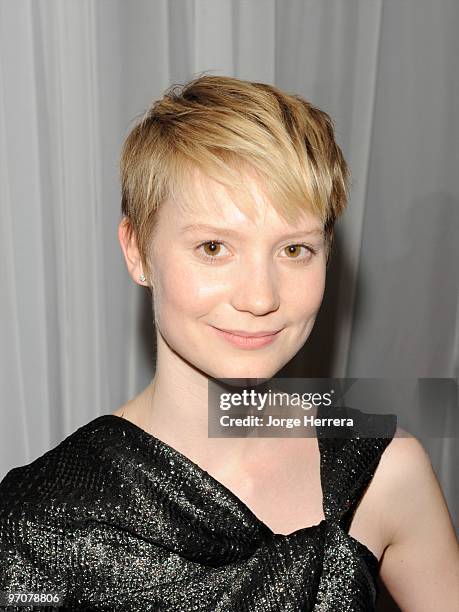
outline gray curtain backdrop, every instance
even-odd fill
[[[120,213],[118,162],[121,145],[136,117],[172,83],[181,83],[203,71],[269,82],[302,95],[331,114],[353,177],[350,207],[339,225],[325,300],[315,328],[302,354],[290,365],[290,375],[347,377],[458,377],[459,362],[459,240],[459,123],[457,117],[459,97],[459,1],[450,0],[73,0],[0,0],[0,321],[0,479],[10,468],[32,461],[76,429],[101,414],[112,412],[146,386],[153,374],[153,335],[146,292],[134,284],[126,272],[116,234]],[[457,527],[459,503],[457,436],[425,440]]]

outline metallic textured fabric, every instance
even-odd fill
[[[95,418],[31,464],[11,470],[0,484],[0,591],[41,593],[60,592],[64,597],[63,610],[149,611],[264,612],[278,611],[351,612],[374,610],[377,591],[378,560],[368,548],[347,533],[354,510],[374,474],[382,453],[396,432],[396,415],[380,415],[386,430],[385,437],[341,439],[321,436],[321,427],[316,428],[321,456],[321,478],[325,519],[316,525],[303,528],[288,535],[275,534],[232,492],[186,456],[124,418],[109,414]],[[16,610],[53,609],[27,606]]]

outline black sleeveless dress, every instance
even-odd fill
[[[276,611],[353,612],[374,610],[377,593],[378,560],[366,546],[347,533],[354,512],[396,430],[396,415],[373,415],[367,423],[375,424],[379,437],[361,437],[357,427],[352,438],[328,437],[320,426],[316,428],[320,453],[324,521],[286,535],[275,534],[232,492],[186,456],[124,418],[109,414],[92,420],[34,462],[10,471],[0,484],[0,592],[60,593],[64,603],[60,610],[79,610],[189,612],[267,612]],[[28,606],[17,610],[48,610],[52,608]],[[342,407],[347,416],[360,411]]]

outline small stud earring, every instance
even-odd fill
[[[145,282],[146,280],[146,278],[144,274],[143,273],[139,275],[139,279],[141,282]]]

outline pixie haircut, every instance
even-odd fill
[[[145,275],[150,279],[149,250],[161,203],[170,197],[183,206],[194,198],[189,187],[197,169],[229,190],[236,206],[252,219],[256,213],[256,207],[244,181],[244,170],[250,169],[261,181],[264,194],[280,216],[288,222],[296,224],[302,213],[308,212],[319,218],[323,225],[328,261],[335,222],[345,209],[348,195],[349,170],[340,148],[335,141],[333,123],[329,115],[298,95],[285,92],[271,85],[224,76],[203,75],[183,85],[174,85],[167,89],[162,98],[154,102],[130,132],[123,145],[120,163],[122,191],[122,213],[129,221],[128,232],[135,235]]]

